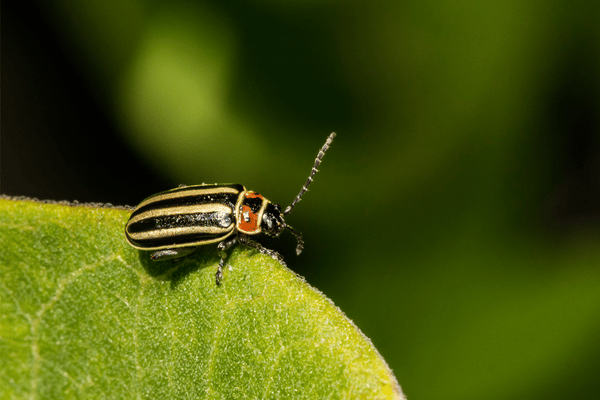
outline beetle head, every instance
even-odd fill
[[[299,255],[302,251],[304,242],[303,242],[301,233],[285,223],[281,210],[281,208],[279,204],[268,203],[264,211],[261,224],[262,231],[271,236],[278,237],[283,230],[288,230],[297,238],[297,244],[296,253]]]
[[[286,227],[281,211],[281,208],[279,204],[274,204],[269,202],[266,207],[263,214],[261,225],[262,230],[266,233],[271,236],[278,237],[281,233]]]

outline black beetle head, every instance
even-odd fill
[[[281,208],[279,204],[268,203],[264,211],[261,224],[261,229],[267,234],[271,236],[278,237],[283,230],[288,230],[297,238],[297,245],[296,252],[299,256],[303,248],[303,242],[301,233],[285,223],[281,210]]]
[[[279,236],[286,227],[281,211],[281,208],[279,204],[268,203],[264,211],[262,219],[261,226],[262,230],[269,235],[275,237]]]

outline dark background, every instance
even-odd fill
[[[293,237],[264,242],[283,253],[290,266],[328,296],[364,331],[387,360],[410,399],[493,399],[598,398],[600,391],[600,249],[600,15],[596,2],[406,2],[312,1],[296,2],[86,1],[5,2],[2,9],[2,117],[0,193],[48,199],[135,205],[147,195],[184,184],[239,182],[286,207],[301,188],[320,146],[331,131],[339,133],[310,190],[286,221],[305,234],[306,252],[296,258]]]

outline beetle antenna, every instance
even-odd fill
[[[304,247],[304,241],[303,241],[301,232],[298,231],[287,224],[283,227],[288,230],[296,237],[297,241],[297,246],[296,251],[297,255],[300,255]]]
[[[332,132],[327,139],[325,143],[320,150],[314,163],[313,167],[309,176],[307,180],[299,193],[293,201],[290,206],[287,207],[283,213],[283,215],[289,214],[297,203],[299,202],[301,198],[308,189],[308,186],[312,183],[314,175],[318,172],[318,168],[325,153],[327,151],[336,135],[336,133]],[[300,238],[298,248],[300,248],[300,252],[297,248],[297,252],[299,255],[302,248],[300,245],[301,240]],[[295,232],[299,234],[299,232],[294,230]]]

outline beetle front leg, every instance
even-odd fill
[[[165,260],[178,258],[186,256],[190,254],[195,251],[197,247],[181,247],[183,248],[168,249],[160,250],[152,253],[150,257],[154,261],[161,261]]]
[[[247,246],[255,249],[261,253],[270,257],[277,261],[284,266],[286,266],[282,256],[277,252],[273,250],[268,249],[264,247],[259,243],[250,239],[247,235],[239,234],[239,242]]]
[[[223,270],[225,259],[227,256],[226,250],[228,249],[238,241],[238,237],[234,235],[234,237],[228,240],[219,243],[217,247],[219,255],[221,258],[217,270],[215,277],[217,285],[220,285],[220,281],[222,280],[223,276]]]

